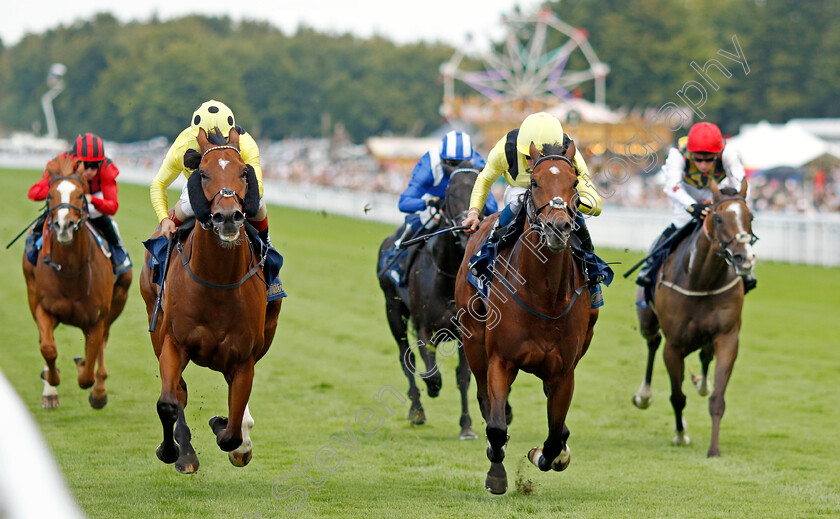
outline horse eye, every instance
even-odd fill
[[[722,224],[723,220],[721,216],[719,215],[715,215],[714,220],[716,224]]]
[[[578,184],[578,183],[579,182],[577,178],[574,182],[573,187],[576,188]]]
[[[198,173],[200,177],[202,180],[206,180],[207,178],[207,176],[203,170],[199,170]]]
[[[530,183],[531,187],[536,188],[538,188],[538,185],[535,179],[532,178]]]

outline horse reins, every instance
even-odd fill
[[[77,206],[66,202],[61,202],[55,205],[48,207],[47,232],[51,241],[53,233],[49,232],[50,225],[53,221],[54,213],[57,209],[66,208],[76,210],[81,214],[81,218],[74,224],[73,228],[74,232],[78,232],[89,218],[89,212],[87,198],[82,195],[82,207]],[[88,278],[87,295],[90,294],[92,279],[91,259],[92,251],[92,243],[89,239],[88,255],[85,262],[75,274],[66,275],[61,272],[62,265],[53,262],[49,251],[45,251],[43,262],[54,270],[57,276],[63,279],[74,279],[80,276],[84,271],[86,266],[89,274]],[[50,178],[49,183],[50,187],[55,182],[61,180],[69,180],[78,182],[84,192],[84,187],[83,180],[75,176],[59,176]],[[45,243],[44,248],[48,247]]]

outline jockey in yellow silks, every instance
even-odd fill
[[[151,203],[161,224],[161,233],[168,238],[184,220],[194,217],[194,212],[190,204],[186,182],[179,199],[171,211],[168,208],[166,189],[182,174],[187,178],[192,174],[200,161],[199,147],[197,137],[200,129],[204,129],[208,135],[217,128],[227,139],[231,129],[235,128],[240,135],[239,142],[240,153],[244,162],[254,168],[259,187],[260,203],[257,215],[248,221],[257,229],[263,242],[269,245],[267,209],[263,198],[263,185],[258,146],[252,136],[241,127],[236,125],[233,111],[223,103],[211,99],[199,106],[195,111],[191,120],[191,124],[180,133],[168,151],[158,172],[150,186]]]
[[[480,213],[484,206],[494,182],[503,175],[508,184],[504,194],[504,208],[489,239],[490,242],[498,241],[506,232],[506,228],[514,222],[522,204],[523,196],[530,185],[531,171],[527,161],[532,141],[540,151],[545,144],[562,144],[564,140],[564,133],[561,122],[555,117],[545,112],[540,112],[527,116],[518,130],[513,130],[500,139],[489,153],[486,165],[477,178],[471,196],[469,214],[462,224],[471,228],[465,232],[472,233],[478,229]],[[594,248],[587,228],[581,214],[597,216],[601,213],[601,198],[590,178],[588,168],[580,151],[576,149],[573,164],[578,177],[578,214],[574,232],[580,240],[582,248],[587,252],[592,252]],[[602,282],[604,275],[591,268],[589,282],[592,285]]]

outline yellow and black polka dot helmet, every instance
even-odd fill
[[[235,126],[235,119],[232,110],[222,102],[214,100],[209,100],[200,105],[195,111],[192,117],[191,124],[192,135],[197,136],[201,127],[209,134],[213,128],[218,127],[221,131],[225,138],[228,138],[230,130]]]

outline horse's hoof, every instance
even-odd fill
[[[179,456],[175,464],[175,469],[182,474],[191,474],[196,472],[200,465],[196,455],[194,452],[189,454]]]
[[[703,377],[695,374],[691,374],[691,380],[697,391],[698,395],[703,396],[707,396],[710,392],[708,383],[704,385],[703,382]]]
[[[252,450],[245,452],[244,454],[235,450],[228,453],[229,459],[232,465],[239,467],[243,467],[247,465],[251,461],[252,457]]]
[[[55,409],[59,407],[59,399],[58,395],[51,395],[47,396],[42,396],[41,407],[45,409]]]
[[[459,438],[461,440],[468,440],[477,439],[478,437],[476,433],[470,428],[464,428],[461,432]]]
[[[709,458],[716,457],[720,457],[721,455],[718,447],[711,447],[710,448],[707,453],[707,457]]]
[[[541,467],[541,461],[544,466],[544,459],[541,447],[535,446],[528,452],[527,457],[532,464],[541,470],[543,470]]]
[[[440,393],[442,386],[442,379],[427,379],[427,392],[429,397],[434,398],[438,397]]]
[[[689,436],[683,432],[684,433],[677,433],[675,437],[673,438],[672,443],[676,446],[688,446],[691,442]]]
[[[172,442],[172,447],[168,449],[165,446],[162,442],[156,450],[156,454],[159,459],[163,462],[167,464],[171,464],[178,460],[180,453],[180,448],[176,442]]]
[[[505,493],[507,489],[507,479],[506,472],[502,463],[491,463],[491,467],[487,475],[485,482],[485,488],[493,494],[500,495]]]
[[[551,464],[552,470],[559,472],[565,470],[569,466],[570,462],[570,448],[567,443],[564,448]]]
[[[422,425],[426,422],[426,418],[423,409],[410,409],[408,416],[408,419],[412,425]]]
[[[226,417],[213,416],[209,421],[209,425],[216,436],[223,430],[227,427],[228,422],[228,418]]]
[[[643,396],[636,394],[631,399],[634,406],[638,408],[643,410],[649,408],[652,402],[652,395],[647,396]]]
[[[89,402],[92,408],[98,410],[104,408],[108,402],[107,392],[103,397],[99,398],[94,397],[92,391],[89,396]]]

